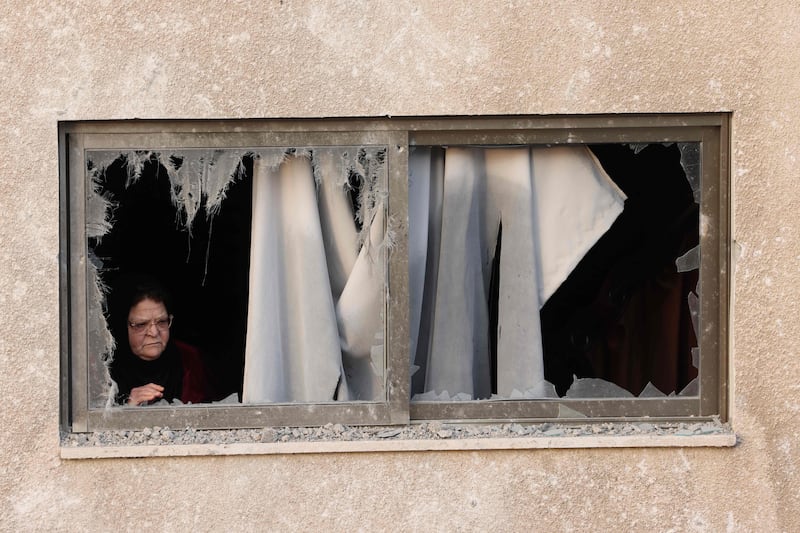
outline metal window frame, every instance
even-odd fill
[[[413,421],[434,420],[457,422],[516,421],[541,421],[557,419],[566,422],[621,420],[692,420],[728,417],[728,341],[730,240],[729,113],[704,114],[614,115],[581,116],[481,118],[469,117],[419,121],[415,123],[409,139],[410,146],[571,144],[699,142],[701,147],[701,216],[711,230],[700,234],[701,327],[698,341],[700,349],[699,372],[700,394],[694,397],[595,399],[521,399],[465,401],[420,401],[411,403],[410,416]]]
[[[535,421],[547,420],[572,421],[637,420],[728,419],[728,371],[730,228],[730,115],[726,113],[681,114],[545,116],[415,117],[318,119],[158,120],[74,121],[59,123],[60,197],[61,427],[74,432],[160,426],[208,428],[248,428],[270,426],[315,426],[330,422],[355,425],[407,424],[411,421],[436,420],[462,422]],[[101,409],[88,407],[89,360],[87,323],[85,202],[87,189],[84,155],[86,149],[144,147],[154,148],[153,139],[170,148],[212,147],[227,148],[282,146],[381,144],[388,146],[388,217],[397,238],[387,260],[386,323],[386,401],[377,402],[329,402],[313,404],[213,405]],[[574,144],[700,142],[702,151],[701,212],[713,230],[701,235],[701,284],[700,396],[689,398],[578,399],[423,402],[410,402],[407,228],[408,196],[408,150],[415,145],[492,144]],[[573,419],[562,412],[581,413]]]

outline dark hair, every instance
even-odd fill
[[[146,299],[150,299],[163,304],[168,313],[172,314],[172,299],[170,294],[159,281],[152,277],[142,274],[125,274],[115,283],[108,300],[108,310],[111,319],[109,323],[112,333],[120,345],[127,344],[127,323],[129,312],[132,307]]]
[[[165,288],[156,281],[152,279],[143,279],[133,286],[128,302],[127,309],[129,311],[133,307],[144,300],[149,299],[163,304],[169,314],[171,312],[172,304],[170,295]]]

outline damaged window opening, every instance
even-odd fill
[[[668,115],[659,117],[569,117],[230,121],[221,123],[152,121],[62,124],[62,252],[68,261],[61,273],[66,305],[62,307],[62,419],[69,430],[130,429],[159,425],[223,428],[327,424],[388,425],[420,420],[479,421],[725,417],[727,302],[727,115]],[[133,345],[128,336],[131,279],[153,279],[171,294],[171,305],[157,310],[174,315],[162,361],[180,360],[169,398],[128,406]],[[147,334],[155,337],[157,317],[146,316]],[[203,392],[180,395],[181,384]]]
[[[698,206],[690,184],[699,178],[683,172],[685,145],[696,146],[696,142],[646,145],[604,144],[576,146],[484,147],[419,147],[411,154],[412,206],[425,204],[414,193],[435,198],[428,214],[411,218],[410,236],[425,240],[425,230],[415,231],[415,221],[428,220],[429,246],[424,250],[412,240],[410,248],[424,256],[410,263],[429,267],[411,279],[425,277],[420,314],[424,315],[415,353],[414,401],[522,398],[616,398],[697,394],[696,339],[691,305],[696,302],[699,263],[690,265],[686,254],[699,251]],[[461,316],[447,309],[464,310]],[[414,313],[412,324],[421,321]]]
[[[124,372],[146,372],[128,351],[123,327],[131,303],[124,296],[128,279],[146,275],[174,291],[176,323],[172,331],[184,360],[190,345],[207,370],[204,399],[229,403],[312,402],[380,399],[383,394],[383,287],[385,283],[383,250],[387,245],[384,227],[385,147],[308,147],[241,150],[132,151],[122,154],[111,151],[86,151],[93,201],[101,205],[103,233],[89,235],[89,251],[98,285],[105,290],[105,314],[96,316],[96,330],[109,332],[90,340],[89,353],[102,354],[111,375],[89,384],[108,383],[91,394],[93,407],[110,406],[128,397],[130,389],[113,390],[125,377]],[[314,335],[308,335],[307,324],[313,324]]]

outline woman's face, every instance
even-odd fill
[[[163,352],[169,340],[169,328],[160,328],[156,325],[157,321],[170,318],[163,302],[157,302],[149,298],[145,298],[130,309],[128,317],[128,337],[131,351],[142,360],[151,361],[158,359]]]

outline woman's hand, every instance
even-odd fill
[[[164,387],[154,383],[150,383],[145,385],[131,389],[128,401],[128,405],[135,405],[146,404],[163,396]]]

